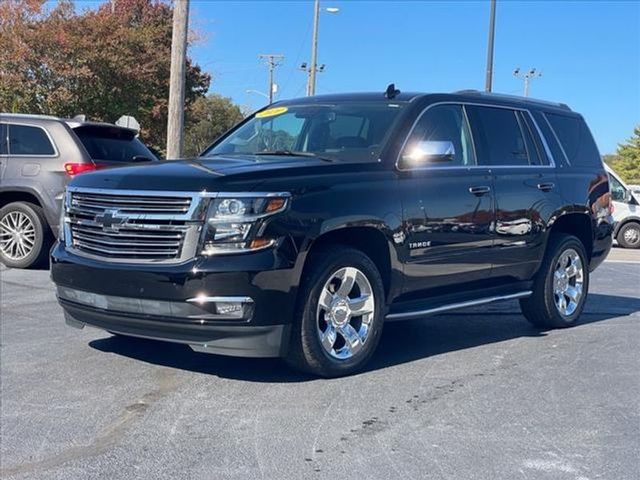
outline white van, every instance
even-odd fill
[[[634,193],[618,176],[610,167],[605,165],[609,176],[611,197],[614,209],[613,216],[615,224],[614,229],[614,237],[617,241],[619,245],[625,248],[640,248],[640,196]]]

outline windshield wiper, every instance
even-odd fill
[[[268,151],[254,152],[253,155],[260,156],[288,156],[305,157],[316,158],[324,161],[331,162],[337,161],[331,158],[323,157],[311,152],[298,151],[284,150],[274,150],[272,151]]]

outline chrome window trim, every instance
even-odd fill
[[[6,122],[7,127],[7,149],[8,153],[6,156],[13,158],[59,158],[59,151],[52,137],[46,128],[42,126],[27,123],[15,122]],[[13,125],[22,126],[40,129],[44,132],[54,150],[54,154],[15,154],[11,153],[10,134],[11,126]]]
[[[554,129],[551,124],[545,112],[541,112],[543,117],[554,137],[564,157],[564,158],[568,165],[572,165],[567,155],[563,145]]]
[[[404,140],[401,148],[396,158],[395,165],[396,170],[402,172],[412,171],[437,170],[468,170],[483,169],[488,170],[509,168],[510,169],[520,169],[545,168],[554,169],[556,166],[554,159],[549,149],[545,138],[542,134],[535,119],[528,108],[477,102],[457,101],[451,100],[432,103],[423,109],[414,122]],[[440,105],[461,105],[466,114],[466,106],[475,106],[506,109],[514,111],[526,112],[533,122],[543,143],[545,150],[549,157],[549,165],[479,165],[477,155],[475,155],[475,141],[471,132],[474,149],[474,154],[476,157],[476,165],[466,166],[444,166],[440,165],[434,166],[427,166],[412,168],[400,168],[400,162],[402,154],[416,126],[426,112],[430,109]],[[470,129],[471,125],[466,118]],[[548,122],[545,115],[545,120]]]
[[[476,146],[474,137],[470,122],[468,116],[467,110],[464,104],[461,104],[463,112],[464,120],[466,123],[470,138],[472,145],[473,154],[474,158],[474,162],[475,166],[478,166],[478,159]]]
[[[555,159],[551,151],[546,139],[541,130],[535,118],[531,112],[527,109],[527,113],[535,128],[541,141],[549,162],[549,166],[556,167]]]

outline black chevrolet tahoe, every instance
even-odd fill
[[[589,274],[606,258],[613,240],[608,179],[595,143],[584,119],[566,105],[469,91],[447,94],[404,93],[392,88],[383,93],[324,95],[275,103],[249,117],[211,145],[199,158],[99,171],[74,178],[65,194],[62,235],[52,251],[52,276],[68,324],[78,327],[90,325],[115,334],[185,343],[197,351],[248,357],[283,357],[296,368],[327,377],[349,374],[363,368],[374,352],[386,323],[502,300],[519,299],[524,316],[539,328],[573,326],[582,312],[589,286]]]

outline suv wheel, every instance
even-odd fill
[[[333,377],[351,374],[362,368],[372,355],[378,343],[382,330],[384,310],[384,290],[380,274],[374,263],[361,251],[345,247],[333,247],[331,251],[325,250],[314,255],[301,286],[296,321],[293,326],[287,362],[295,368],[325,377]]]
[[[588,261],[584,247],[581,241],[573,235],[553,235],[549,241],[546,254],[539,271],[534,280],[533,293],[530,297],[520,300],[521,309],[525,317],[534,325],[545,328],[559,328],[573,326],[582,312],[588,291],[589,281]]]
[[[622,226],[616,238],[620,246],[624,248],[640,248],[640,223],[634,222],[629,222]]]
[[[39,206],[23,202],[15,202],[0,208],[0,261],[10,268],[27,268],[41,263],[48,254],[45,238],[47,227],[46,221],[42,210]]]

